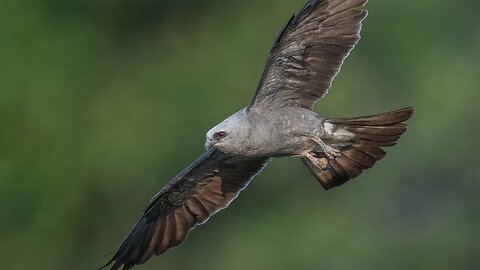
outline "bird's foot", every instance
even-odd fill
[[[315,161],[315,165],[320,168],[320,169],[325,170],[329,168],[329,160],[325,158],[317,158]]]
[[[322,147],[322,149],[329,159],[334,159],[341,156],[341,151],[333,147],[327,145],[324,147]]]
[[[313,154],[308,152],[304,154],[314,165],[322,170],[325,170],[329,168],[330,164],[328,159],[324,157],[316,157],[315,154]]]
[[[329,159],[334,159],[341,156],[341,151],[333,147],[326,144],[321,140],[318,140],[317,142],[320,146],[322,149],[322,150]]]

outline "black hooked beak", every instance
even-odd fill
[[[208,137],[205,143],[205,147],[207,150],[213,147],[213,139]]]

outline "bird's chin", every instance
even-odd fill
[[[229,147],[223,144],[219,143],[218,143],[211,147],[213,147],[218,150],[224,153],[224,154],[231,155],[239,155],[239,153],[238,153]]]
[[[214,148],[226,154],[237,154],[233,152],[227,147],[223,144],[222,143],[218,143],[206,142],[205,145],[206,150],[211,150],[209,149]]]

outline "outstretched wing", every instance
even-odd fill
[[[123,242],[117,252],[105,267],[114,263],[112,270],[121,269],[129,269],[136,265],[144,263],[153,255],[159,255],[171,248],[177,246],[185,240],[189,232],[197,225],[203,224],[214,214],[229,205],[249,183],[251,179],[263,169],[269,159],[263,158],[252,158],[232,157],[212,148],[200,157],[187,168],[168,183],[150,202],[143,215]]]
[[[334,78],[339,71],[344,60],[360,39],[361,24],[368,12],[362,9],[368,0],[310,0],[298,14],[293,16],[281,32],[275,42],[268,58],[267,63],[250,108],[262,110],[266,108],[273,109],[285,106],[296,106],[310,109],[317,100],[323,98],[328,91]]]

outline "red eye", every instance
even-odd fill
[[[226,136],[226,132],[222,131],[215,133],[214,136],[216,139],[222,139]]]

